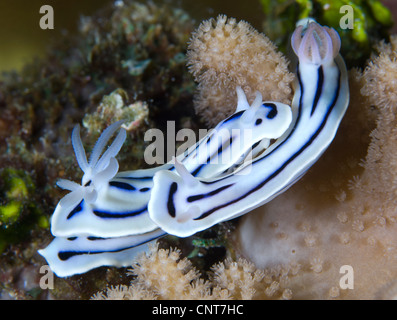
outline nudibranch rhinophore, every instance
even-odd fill
[[[278,102],[263,102],[259,92],[253,103],[249,106],[242,88],[237,88],[238,103],[235,113],[221,122],[201,140],[171,162],[156,168],[119,172],[116,157],[126,137],[124,129],[120,131],[108,149],[101,155],[110,138],[120,128],[120,122],[111,125],[99,138],[88,162],[80,138],[78,126],[72,132],[72,142],[78,163],[84,173],[81,185],[67,180],[60,180],[58,186],[71,191],[57,205],[51,221],[51,231],[55,238],[47,248],[39,251],[45,258],[54,272],[61,277],[82,273],[101,265],[124,266],[130,265],[134,258],[134,252],[140,251],[146,243],[168,233],[181,237],[186,237],[220,222],[235,218],[269,201],[288,188],[301,177],[324,152],[333,139],[348,105],[349,93],[346,67],[339,53],[340,39],[336,31],[311,21],[297,27],[291,38],[292,47],[298,58],[296,73],[297,79],[291,107]]]

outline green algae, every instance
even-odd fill
[[[46,229],[49,227],[48,216],[44,215],[41,209],[36,203],[34,182],[29,173],[23,170],[12,168],[5,168],[0,170],[0,197],[1,201],[0,206],[0,252],[2,252],[11,244],[18,243],[24,240],[30,235],[31,231],[37,228],[42,228]]]
[[[9,226],[17,221],[22,211],[23,205],[29,198],[29,196],[34,190],[33,182],[30,176],[22,170],[17,170],[13,168],[5,168],[0,175],[1,182],[2,203],[0,207],[0,221],[1,225]]]

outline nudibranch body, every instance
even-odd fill
[[[311,21],[308,25],[297,27],[291,39],[292,46],[298,58],[296,87],[291,107],[275,102],[263,102],[259,93],[250,107],[241,88],[237,88],[238,104],[234,114],[220,123],[213,131],[170,163],[154,168],[117,173],[118,164],[115,158],[126,136],[122,128],[113,143],[100,158],[101,153],[111,135],[120,124],[111,125],[99,139],[88,162],[80,140],[78,129],[73,130],[72,140],[78,162],[84,173],[81,185],[61,179],[60,186],[72,191],[59,202],[52,219],[52,233],[57,238],[45,249],[40,251],[56,274],[62,277],[84,272],[102,265],[127,266],[133,261],[133,254],[149,241],[168,233],[182,237],[186,237],[215,224],[241,215],[269,201],[295,183],[321,155],[332,141],[347,107],[349,98],[346,67],[339,54],[340,40],[336,32]]]
[[[293,48],[299,59],[297,70],[297,82],[292,107],[294,117],[291,126],[283,136],[272,146],[261,155],[251,161],[246,161],[235,173],[211,180],[195,178],[196,182],[192,188],[192,181],[187,185],[186,180],[173,172],[159,171],[154,175],[154,185],[148,207],[151,219],[168,233],[183,237],[189,236],[222,221],[237,217],[269,201],[288,188],[302,176],[322,154],[334,138],[338,127],[348,105],[349,97],[346,66],[339,54],[340,40],[335,30],[311,22],[305,31],[301,25],[295,31],[291,39]]]

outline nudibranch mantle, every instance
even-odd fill
[[[60,277],[81,273],[102,265],[126,266],[132,263],[135,252],[142,250],[147,242],[169,233],[181,237],[186,237],[215,224],[241,215],[269,201],[288,188],[302,176],[326,149],[333,139],[348,104],[349,96],[346,67],[339,53],[340,41],[338,34],[332,29],[311,22],[297,27],[291,39],[292,46],[298,58],[296,86],[291,107],[275,102],[263,102],[259,93],[254,102],[249,106],[242,88],[237,88],[238,104],[234,114],[223,121],[205,137],[171,162],[156,168],[119,172],[116,157],[125,139],[125,132],[122,128],[109,148],[100,156],[111,136],[119,128],[120,123],[113,124],[100,136],[88,162],[80,139],[78,126],[73,130],[72,141],[78,162],[84,173],[81,185],[62,179],[57,185],[72,191],[59,202],[52,219],[52,232],[56,239],[46,248],[39,251],[49,263],[52,270]],[[219,155],[225,150],[232,150],[227,162],[210,163],[212,158]],[[251,134],[246,134],[245,128],[251,129]],[[241,129],[234,136],[233,129]]]

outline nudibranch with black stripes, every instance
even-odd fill
[[[133,254],[148,242],[168,233],[182,237],[186,237],[220,222],[239,216],[269,201],[288,188],[302,176],[321,155],[332,141],[348,105],[349,97],[346,67],[339,53],[340,41],[338,34],[332,29],[311,22],[297,27],[291,39],[292,46],[298,58],[296,71],[297,77],[292,107],[275,102],[263,102],[259,93],[253,104],[249,105],[241,88],[237,88],[238,104],[234,114],[220,123],[217,127],[173,162],[154,168],[117,173],[118,164],[115,158],[125,138],[125,133],[122,128],[111,146],[99,157],[111,136],[121,124],[113,124],[102,134],[93,150],[90,161],[86,160],[77,127],[73,132],[72,141],[78,162],[84,173],[81,185],[63,179],[58,185],[72,191],[59,202],[52,219],[52,232],[55,238],[48,247],[40,251],[56,274],[62,277],[85,272],[101,265],[128,266],[134,259]],[[211,160],[223,154],[228,149],[228,161],[219,161],[214,164]],[[251,129],[251,134],[246,134],[245,128]],[[227,135],[220,134],[224,128]]]
[[[171,171],[158,171],[154,177],[154,185],[148,207],[151,219],[166,232],[181,237],[189,236],[223,221],[237,217],[269,201],[288,188],[294,183],[314,164],[327,148],[333,139],[349,103],[349,95],[347,71],[343,60],[339,54],[340,38],[335,30],[321,26],[315,22],[310,22],[307,26],[299,25],[291,37],[292,47],[298,58],[297,71],[297,82],[292,103],[293,120],[290,127],[278,140],[259,156],[242,164],[236,171],[229,175],[213,179],[201,179],[197,177],[182,177]]]

